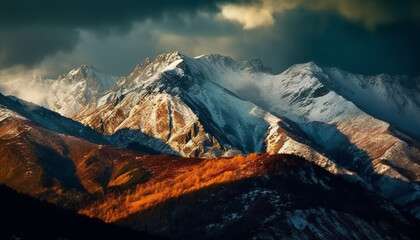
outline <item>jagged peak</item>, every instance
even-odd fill
[[[80,66],[79,69],[83,71],[83,72],[87,74],[85,75],[90,75],[98,73],[103,73],[100,70],[95,67],[91,65],[84,64]]]
[[[271,72],[271,68],[264,66],[264,65],[260,59],[254,59],[243,61],[238,61],[228,56],[226,56],[218,54],[204,54],[206,55],[201,55],[194,58],[197,59],[202,59],[208,61],[209,63],[223,65],[223,66],[237,70],[252,72]]]
[[[321,73],[323,72],[322,68],[318,66],[315,62],[311,61],[310,62],[298,64],[295,64],[293,65],[284,72],[284,74],[297,73],[305,73],[314,74]]]
[[[152,61],[149,56],[143,61],[140,64],[136,65],[135,70],[141,69],[145,67],[150,64],[163,63],[169,63],[169,64],[176,60],[181,59],[182,59],[186,56],[177,51],[174,52],[164,53],[157,55]]]
[[[71,70],[67,73],[60,76],[60,78],[65,78],[65,77],[69,78],[73,78],[78,75],[83,77],[94,76],[97,74],[102,74],[102,72],[96,68],[90,65],[86,64],[83,64],[78,67]]]
[[[100,72],[100,70],[99,70],[93,66],[88,64],[83,64],[78,67],[76,68],[75,69],[87,71],[93,71]]]
[[[239,63],[233,59],[233,58],[219,54],[206,54],[194,58],[197,59],[204,59],[210,62],[215,63],[221,63],[232,66],[232,65],[236,65]]]
[[[244,70],[251,72],[266,72],[271,73],[272,71],[272,69],[268,67],[264,66],[263,61],[262,63],[261,59],[256,58],[258,59],[253,59],[241,62],[241,68]]]
[[[173,67],[178,67],[179,61],[181,61],[182,62],[185,58],[185,56],[178,51],[174,51],[176,52],[163,53],[159,55],[158,55],[151,61],[149,57],[147,57],[144,61],[137,65],[136,66],[132,72],[128,76],[129,79],[134,79],[141,76],[141,78],[146,78],[150,77],[155,74],[163,71],[174,63],[177,62],[176,66]]]
[[[174,51],[172,52],[163,53],[157,56],[160,56],[165,55],[171,57],[182,57],[185,55],[178,51]]]
[[[154,59],[152,63],[167,63],[169,64],[176,60],[183,59],[185,56],[178,51],[174,51],[176,52],[163,53],[159,55],[157,55]]]
[[[264,72],[271,73],[271,68],[265,66],[260,59],[254,59],[243,61],[237,61],[229,56],[225,56],[220,54],[206,54],[195,57],[191,59],[178,51],[173,52],[158,54],[152,61],[149,57],[135,67],[133,71],[129,76],[129,78],[133,79],[138,76],[143,72],[156,73],[164,70],[173,63],[178,60],[183,61],[190,59],[201,60],[205,61],[211,64],[215,64],[223,66],[231,69],[240,71],[257,72]],[[173,67],[181,68],[186,65],[181,65],[177,62],[178,63]],[[151,74],[146,74],[146,77],[151,76]]]
[[[119,77],[106,74],[102,72],[96,68],[90,65],[83,64],[78,67],[73,69],[68,72],[61,75],[54,81],[53,81],[56,86],[60,86],[59,88],[75,86],[74,84],[81,83],[86,84],[88,87],[82,92],[89,92],[89,95],[92,89],[95,89],[94,92],[98,92],[107,90],[111,88],[118,81]],[[90,98],[91,96],[87,97]]]

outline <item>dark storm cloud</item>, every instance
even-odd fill
[[[179,12],[180,14],[198,9],[215,10],[218,3],[227,2],[226,0],[209,0],[205,1],[187,0],[180,0],[176,1],[170,0],[121,0],[117,1],[113,0],[40,0],[36,1],[20,0],[2,0],[0,3],[0,25],[15,25],[31,23],[87,28],[95,28],[99,26],[118,26],[129,23],[133,21],[148,18],[152,18],[160,16],[166,12]],[[236,0],[231,0],[228,2],[243,2]]]
[[[179,50],[184,53],[191,56],[207,53],[218,53],[233,56],[240,60],[260,58],[277,73],[296,63],[312,61],[324,66],[334,66],[357,73],[370,74],[382,73],[420,75],[420,31],[419,27],[420,13],[420,2],[415,0],[262,0],[252,1],[218,0],[204,1],[188,0],[176,1],[168,0],[130,1],[92,0],[88,1],[76,0],[42,0],[38,1],[2,0],[0,4],[0,69],[20,64],[27,66],[37,66],[41,61],[44,68],[59,73],[82,63],[92,64],[111,74],[127,74],[132,67],[147,56],[152,57],[162,52]],[[223,6],[229,6],[235,11],[223,12]],[[260,22],[253,22],[256,18],[260,18]],[[266,18],[263,22],[260,17]]]
[[[31,65],[41,61],[46,55],[54,53],[58,51],[70,51],[77,42],[78,40],[78,32],[72,29],[67,29],[55,27],[37,26],[24,26],[16,28],[0,28],[0,67],[10,67],[16,64]]]
[[[133,22],[151,18],[157,18],[167,13],[179,15],[200,10],[213,11],[217,9],[215,5],[221,1],[216,0],[206,1],[184,0],[180,1],[166,0],[148,0],[144,1],[124,0],[115,1],[111,0],[44,0],[34,1],[12,0],[1,0],[0,5],[0,69],[18,64],[29,66],[58,51],[71,50],[77,42],[78,36],[78,29],[88,29],[97,33],[107,33],[111,29],[125,32],[131,28]]]
[[[253,31],[257,38],[242,33],[241,41],[237,44],[242,44],[248,51],[240,57],[245,58],[260,56],[267,63],[277,63],[273,68],[278,71],[283,70],[295,63],[314,61],[320,65],[338,67],[355,73],[368,74],[386,73],[391,74],[406,74],[416,76],[420,75],[420,28],[417,23],[410,21],[401,21],[379,26],[374,31],[368,30],[360,25],[354,24],[341,17],[334,14],[318,14],[314,12],[302,9],[298,9],[286,13],[276,18],[277,24],[269,29],[258,29]],[[264,38],[264,44],[258,43]]]
[[[383,25],[377,26],[375,30],[368,29],[362,24],[356,24],[337,14],[328,12],[322,14],[303,8],[299,8],[274,17],[276,24],[270,27],[261,28],[245,31],[235,24],[229,24],[225,22],[196,16],[191,19],[164,19],[155,27],[166,34],[174,34],[180,37],[179,42],[185,42],[185,44],[175,44],[178,48],[164,49],[166,51],[179,50],[192,56],[212,52],[231,55],[241,60],[260,58],[276,72],[278,73],[297,63],[313,61],[322,66],[332,66],[356,73],[365,74],[379,74],[377,73],[420,75],[420,29],[418,23],[406,19]],[[214,47],[211,51],[205,49],[201,52],[193,51],[194,39],[205,39],[211,37],[225,37],[232,40],[228,42],[229,46]],[[157,55],[160,49],[155,49]],[[189,24],[192,20],[196,24]]]

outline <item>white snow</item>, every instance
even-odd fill
[[[115,85],[119,77],[109,76],[90,66],[83,65],[68,72],[68,73],[60,75],[57,79],[46,79],[36,76],[32,79],[16,79],[12,81],[4,82],[0,82],[0,87],[3,94],[12,95],[17,95],[23,99],[28,101],[32,101],[59,113],[64,116],[71,117],[77,111],[91,100],[98,97]]]
[[[334,84],[334,90],[347,99],[348,99],[364,110],[376,117],[395,124],[403,129],[412,133],[419,137],[420,135],[420,98],[420,81],[415,81],[402,76],[397,76],[393,77],[383,74],[375,76],[367,76],[352,74],[333,68],[329,69],[325,69],[325,78],[322,80],[327,84]]]

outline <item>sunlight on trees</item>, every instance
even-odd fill
[[[188,193],[213,184],[224,183],[258,175],[262,173],[259,167],[261,163],[260,159],[268,155],[260,155],[255,152],[247,156],[239,155],[231,158],[207,159],[192,165],[186,167],[185,171],[159,181],[155,180],[156,176],[146,183],[137,185],[134,189],[129,189],[121,194],[112,194],[103,201],[94,203],[88,207],[79,212],[92,217],[98,217],[108,222],[115,221],[128,215],[155,205],[168,199]],[[170,168],[165,171],[171,171]]]

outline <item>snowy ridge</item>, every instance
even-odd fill
[[[72,70],[65,74],[61,75],[58,79],[53,81],[52,85],[49,89],[48,93],[47,106],[51,109],[65,116],[71,117],[75,112],[88,103],[89,100],[94,99],[112,87],[117,82],[118,78],[101,73],[100,71],[90,66],[83,65],[78,68]]]
[[[91,66],[85,65],[81,66],[61,75],[56,79],[48,79],[35,75],[32,80],[24,79],[18,79],[1,83],[0,90],[3,94],[19,96],[25,100],[34,101],[39,104],[63,115],[70,118],[75,112],[88,103],[88,101],[101,95],[113,86],[114,86],[118,79],[118,77],[111,76],[103,73]]]

